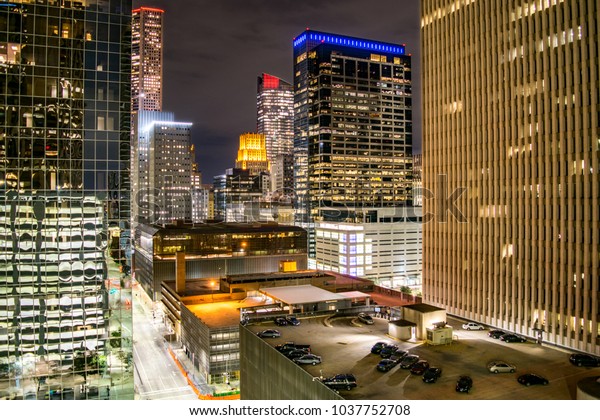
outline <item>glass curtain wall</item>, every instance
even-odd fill
[[[129,221],[130,215],[129,178],[130,146],[131,0],[83,0],[79,1],[45,0],[0,1],[0,397],[22,399],[133,399],[132,359]]]

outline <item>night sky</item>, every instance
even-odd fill
[[[412,55],[413,81],[413,133],[415,150],[419,152],[421,133],[420,108],[419,0],[147,0],[143,1],[133,0],[134,7],[156,7],[164,10],[164,60],[163,111],[174,111],[176,121],[193,123],[193,141],[196,145],[198,162],[203,175],[203,182],[212,184],[212,177],[234,166],[240,133],[256,131],[256,77],[264,72],[292,82],[292,40],[308,27],[315,30],[406,45],[406,53]]]

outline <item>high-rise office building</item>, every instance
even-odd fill
[[[268,172],[270,169],[270,163],[267,157],[266,140],[265,135],[254,133],[243,133],[239,139],[240,143],[238,151],[238,155],[234,166],[239,169],[247,169],[252,177],[262,172]]]
[[[296,194],[297,220],[307,227],[313,245],[309,247],[309,255],[314,257],[314,235],[308,223],[318,220],[352,221],[356,218],[362,220],[362,210],[366,208],[410,205],[411,201],[412,141],[411,74],[410,56],[405,55],[405,46],[307,30],[293,40],[294,72],[294,178]]]
[[[228,168],[224,174],[213,177],[214,203],[214,218],[228,222],[254,222],[259,220],[253,213],[253,207],[259,203],[261,199],[268,191],[269,181],[269,177],[267,173],[263,172],[256,174],[251,174],[249,169],[233,168]]]
[[[289,155],[293,154],[293,89],[291,84],[275,76],[264,73],[257,79],[257,133],[265,135],[266,143],[267,158],[272,164],[276,157],[281,154]]]
[[[164,11],[160,9],[147,7],[141,7],[132,11],[132,55],[131,88],[132,127],[131,146],[132,209],[132,226],[134,230],[139,221],[146,223],[150,221],[155,222],[154,213],[149,206],[155,192],[150,190],[149,159],[150,155],[148,129],[151,125],[153,119],[173,122],[173,117],[171,113],[159,114],[162,110],[163,36],[163,21]]]
[[[486,0],[424,0],[421,9],[424,110],[423,178],[425,191],[430,190],[436,198],[424,200],[424,214],[435,218],[424,225],[424,297],[427,302],[446,308],[449,313],[533,337],[543,341],[596,354],[600,353],[599,293],[600,263],[600,148],[598,40],[600,6],[596,0],[516,0],[505,2]]]
[[[134,167],[133,175],[134,179],[133,193],[136,200],[133,213],[139,222],[147,223],[168,224],[178,220],[192,220],[192,180],[191,123],[174,121],[174,114],[169,112],[139,111],[136,118],[138,126],[136,139],[138,146],[133,157]]]
[[[413,206],[423,206],[422,177],[422,154],[414,154],[413,157]]]
[[[81,1],[68,2],[15,0],[3,3],[0,12],[0,184],[0,386],[3,395],[21,399],[80,399],[133,398],[133,379],[128,367],[131,362],[131,308],[123,304],[131,292],[127,279],[118,269],[126,271],[127,261],[126,251],[129,233],[130,204],[129,185],[130,124],[131,2]]]
[[[147,7],[141,7],[132,11],[132,110],[162,111],[163,44],[163,19],[164,11],[160,9]]]

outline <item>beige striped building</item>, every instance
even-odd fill
[[[424,215],[434,215],[434,219],[423,225],[423,285],[425,302],[446,308],[449,313],[585,352],[600,354],[600,168],[599,5],[597,0],[423,0],[421,10],[423,89],[423,165],[424,187],[435,197],[424,200]],[[446,211],[445,200],[457,187],[467,189],[455,202],[465,220]]]

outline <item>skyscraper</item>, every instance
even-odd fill
[[[267,158],[272,164],[279,154],[289,155],[293,154],[293,89],[291,84],[275,76],[264,73],[257,79],[257,133],[265,135],[266,143]]]
[[[169,112],[139,111],[136,118],[138,126],[136,155],[132,159],[137,163],[133,189],[137,202],[133,209],[138,221],[144,223],[151,223],[168,224],[180,220],[191,220],[192,214],[191,192],[192,184],[192,156],[190,152],[191,142],[191,123],[174,121],[174,114]]]
[[[131,51],[130,28],[131,1],[111,2],[90,0],[85,2],[25,1],[16,0],[0,6],[0,136],[0,389],[15,398],[44,399],[133,398],[133,379],[127,365],[131,363],[131,310],[124,303],[131,293],[127,279],[118,268],[126,272],[127,260],[122,244],[127,245],[129,233],[130,75]]]
[[[424,102],[424,129],[423,162],[424,191],[430,190],[436,199],[424,199],[424,214],[436,217],[424,226],[424,297],[427,302],[446,308],[449,313],[537,338],[538,340],[593,353],[600,353],[599,293],[600,263],[600,138],[598,69],[599,7],[597,0],[566,1],[560,0],[518,0],[507,2],[484,0],[424,0],[421,8]]]
[[[267,157],[266,140],[265,135],[254,133],[245,133],[239,136],[239,144],[238,155],[236,160],[235,167],[239,169],[247,169],[251,176],[256,176],[263,172],[268,172],[270,169],[270,163]]]
[[[147,7],[142,7],[132,11],[132,110],[162,111],[163,42],[163,17],[164,11],[160,9]]]
[[[365,208],[390,207],[410,205],[411,200],[412,142],[411,78],[410,56],[405,55],[405,46],[307,30],[294,39],[294,170],[298,222],[305,223],[320,220],[350,221],[363,219]],[[310,246],[309,255],[314,257],[314,246]],[[307,225],[312,242],[315,237]]]

